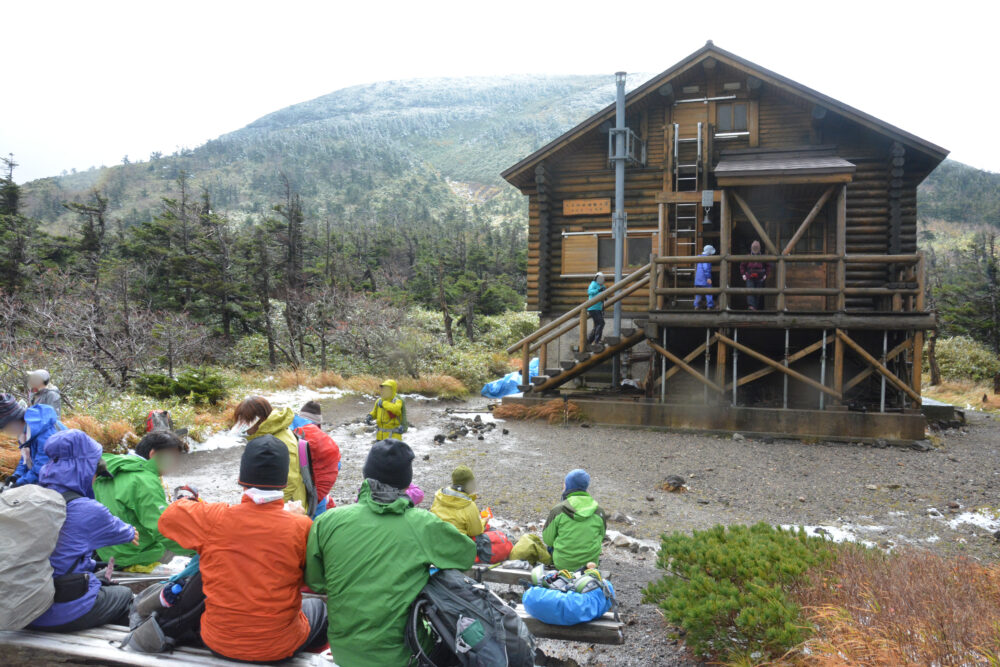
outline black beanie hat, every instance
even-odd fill
[[[242,456],[241,461],[238,483],[245,487],[254,487],[264,489],[281,489],[287,486],[290,459],[288,449],[285,444],[272,435],[262,435],[249,441]]]
[[[370,450],[363,468],[363,478],[371,478],[399,489],[403,490],[410,486],[412,479],[412,462],[415,456],[411,448],[400,440],[386,439],[375,443]]]

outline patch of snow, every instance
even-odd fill
[[[934,543],[939,542],[941,538],[935,534],[924,539],[924,542],[929,543]]]
[[[478,415],[481,419],[482,423],[502,423],[506,420],[495,418],[492,413],[488,412],[479,413],[479,412],[457,412],[453,413],[450,413],[449,416],[457,419],[468,420],[474,420]]]
[[[995,510],[982,509],[974,512],[964,512],[948,522],[948,526],[953,530],[957,530],[962,525],[969,525],[992,532],[1000,530],[1000,518]]]
[[[784,524],[779,527],[785,530],[794,530],[803,529],[808,536],[813,537],[822,537],[837,543],[848,542],[857,543],[870,548],[876,548],[876,543],[869,540],[862,539],[857,536],[856,532],[868,528],[849,524],[843,524],[842,526],[822,525],[813,526],[811,525],[804,525],[800,526],[788,524]],[[873,527],[884,530],[884,527],[878,526]]]
[[[194,442],[190,443],[190,451],[195,452],[209,451],[221,449],[225,449],[245,445],[247,440],[239,433],[234,430],[226,430],[213,433],[202,443]]]
[[[335,399],[353,393],[336,387],[326,387],[314,390],[301,385],[295,389],[262,394],[276,408],[291,407],[298,410],[306,401],[315,400]]]

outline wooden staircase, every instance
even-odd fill
[[[634,327],[622,327],[621,336],[605,336],[601,344],[592,347],[587,344],[588,317],[586,308],[603,302],[605,310],[651,282],[655,265],[651,262],[612,285],[599,295],[588,299],[558,318],[536,330],[507,349],[508,354],[520,353],[523,369],[529,368],[532,352],[538,352],[540,375],[533,377],[529,383],[519,385],[520,391],[538,393],[550,391],[611,359],[646,339],[646,322],[637,319]],[[578,330],[578,343],[573,349],[573,359],[560,361],[558,367],[548,365],[547,344],[574,330]],[[653,306],[652,289],[649,306]]]

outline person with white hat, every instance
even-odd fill
[[[31,406],[43,404],[52,406],[56,413],[61,416],[61,394],[58,388],[50,382],[51,378],[49,371],[43,369],[39,369],[27,373],[27,380]]]
[[[710,287],[713,285],[712,278],[712,267],[710,263],[706,262],[697,263],[694,283],[695,287]],[[711,294],[696,294],[694,300],[694,309],[700,309],[703,299],[707,305],[707,309],[715,309],[714,296]],[[716,250],[712,245],[708,244],[703,247],[702,256],[710,256],[715,254]]]

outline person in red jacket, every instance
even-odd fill
[[[204,503],[182,498],[168,506],[159,519],[159,532],[184,547],[198,551],[206,603],[201,622],[201,639],[214,653],[229,659],[252,662],[277,662],[291,657],[299,650],[320,650],[326,643],[327,624],[326,605],[318,598],[302,599],[307,538],[312,522],[308,517],[285,511],[283,493],[288,477],[289,455],[287,446],[270,434],[251,439],[242,456],[238,483],[245,489],[240,504]]]
[[[297,437],[307,442],[314,485],[316,490],[318,501],[313,519],[334,504],[332,498],[328,497],[338,477],[341,459],[340,449],[333,439],[321,427],[321,406],[316,401],[307,401],[293,419],[291,427]]]
[[[760,288],[764,287],[770,271],[770,266],[768,263],[759,261],[749,261],[740,263],[739,270],[747,288]],[[760,310],[763,306],[763,299],[761,295],[756,294],[752,294],[747,297],[748,306],[749,310]],[[761,245],[759,241],[754,240],[751,245],[751,255],[761,255]]]

